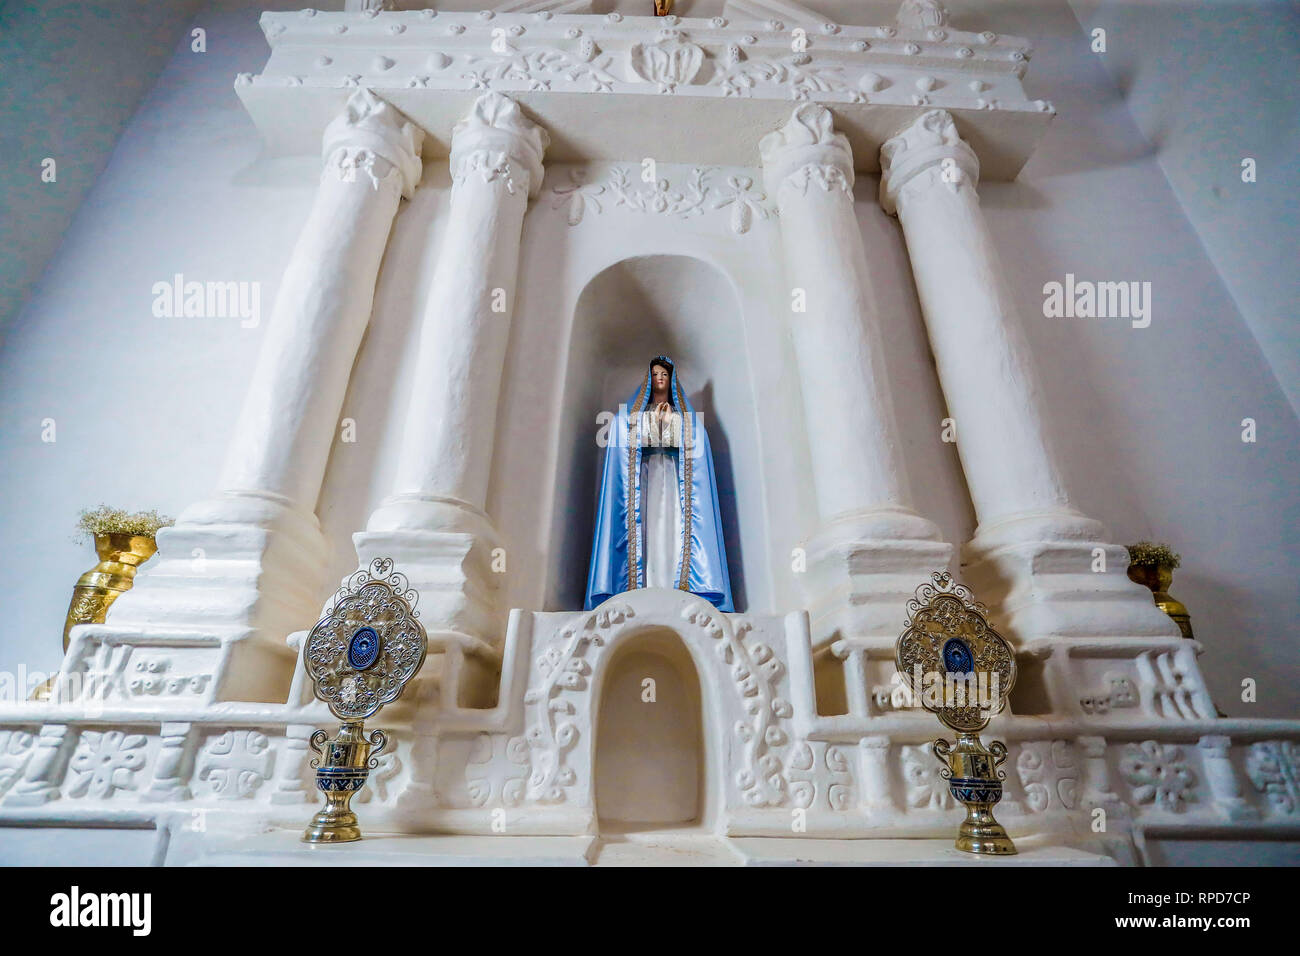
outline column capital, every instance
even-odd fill
[[[815,183],[825,191],[837,188],[851,199],[854,180],[853,157],[846,136],[835,131],[833,114],[823,106],[813,103],[804,103],[797,107],[784,125],[763,137],[759,144],[767,194],[777,200],[782,188],[788,186],[805,195],[810,183]]]
[[[895,22],[901,26],[914,29],[924,29],[947,26],[948,22],[948,11],[940,0],[904,0],[895,16]]]
[[[515,101],[497,92],[489,92],[476,100],[469,113],[453,127],[450,158],[453,180],[458,182],[470,173],[478,172],[486,182],[501,181],[509,193],[514,193],[517,175],[526,174],[524,185],[530,196],[537,196],[543,177],[543,155],[549,143],[549,136],[545,129],[528,119]]]
[[[979,162],[975,153],[959,134],[951,114],[944,110],[929,110],[883,144],[881,150],[881,164],[880,203],[889,215],[896,214],[898,199],[903,188],[923,173],[931,172],[924,182],[947,184],[955,190],[965,183],[973,189],[978,184]]]
[[[377,188],[379,181],[395,169],[401,178],[402,194],[409,200],[420,179],[422,170],[421,155],[424,133],[418,126],[408,120],[394,107],[365,88],[360,88],[350,96],[342,112],[329,123],[323,137],[322,149],[326,167],[350,170],[353,177],[358,169],[368,174]],[[379,170],[375,168],[375,159],[383,160],[387,165]]]

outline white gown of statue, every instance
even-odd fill
[[[678,452],[681,442],[681,416],[675,411],[661,422],[653,411],[644,411],[640,433],[643,437],[641,485],[646,587],[673,588],[677,586],[677,568],[683,529],[682,512],[678,480]]]

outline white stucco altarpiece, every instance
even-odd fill
[[[599,863],[603,861],[970,863],[950,846],[960,817],[930,747],[940,724],[903,702],[891,677],[907,599],[932,571],[957,565],[1016,649],[1023,678],[988,735],[1008,742],[1006,796],[996,812],[1023,852],[993,865],[1160,862],[1160,842],[1255,842],[1277,848],[1300,843],[1300,722],[1217,718],[1190,642],[1124,574],[1125,552],[1071,497],[1036,372],[978,196],[979,182],[1015,178],[1054,115],[1022,85],[1031,50],[1021,38],[951,30],[939,3],[907,0],[894,22],[871,28],[830,23],[794,4],[739,0],[711,20],[589,14],[582,3],[520,4],[465,14],[427,10],[264,13],[261,23],[272,51],[264,72],[234,82],[271,155],[321,155],[321,179],[292,254],[214,491],[159,535],[159,554],[102,624],[75,628],[55,700],[0,707],[0,844],[19,854],[31,834],[72,847],[89,829],[109,834],[104,857],[168,863]],[[338,424],[368,328],[385,323],[379,288],[412,196],[439,188],[435,265],[408,344],[413,371],[392,409],[393,458],[374,506],[352,532],[356,567],[390,556],[419,592],[431,652],[421,676],[376,722],[395,738],[354,803],[368,838],[353,846],[303,848],[295,842],[317,799],[307,761],[310,732],[331,722],[294,657],[331,589],[331,548],[318,517]],[[727,547],[739,593],[734,615],[681,591],[641,589],[580,611],[597,449],[587,426],[666,347],[696,383],[725,472]],[[917,481],[904,462],[903,389],[931,373],[958,427],[960,464],[978,525],[971,541],[950,541],[918,506]],[[857,177],[877,173],[882,207],[901,224],[935,369],[902,368],[858,216]],[[663,745],[631,750],[641,724],[653,725]]]

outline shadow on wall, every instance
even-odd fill
[[[547,585],[548,609],[580,609],[584,600],[604,451],[596,442],[601,411],[615,412],[643,380],[651,357],[664,353],[674,360],[689,398],[704,421],[712,446],[729,571],[736,611],[748,610],[751,600],[745,581],[762,581],[766,576],[758,572],[765,548],[755,407],[739,303],[727,277],[707,263],[687,256],[657,255],[622,260],[597,274],[579,295],[572,325],[562,407],[557,487],[562,498],[556,509],[553,539],[557,544]],[[754,595],[763,604],[768,596]]]

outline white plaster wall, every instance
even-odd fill
[[[154,318],[152,285],[179,272],[193,279],[261,281],[262,318],[268,317],[280,275],[312,197],[318,160],[291,161],[271,167],[254,167],[259,150],[252,125],[230,87],[236,72],[258,69],[267,53],[255,12],[219,3],[195,17],[208,32],[208,53],[196,55],[183,43],[119,139],[110,161],[78,212],[26,307],[13,319],[0,354],[0,527],[26,544],[23,573],[6,576],[0,596],[13,615],[0,642],[0,671],[58,668],[63,617],[75,578],[94,564],[93,548],[73,537],[78,510],[105,502],[130,509],[155,508],[173,515],[212,489],[264,329],[241,329],[239,319]],[[42,420],[56,421],[56,442],[42,443]]]
[[[1300,93],[1300,8],[1281,0],[1218,0],[1211,2],[1072,0],[1071,4],[1086,32],[1098,27],[1107,30],[1107,51],[1097,57],[1112,75],[1124,101],[1266,357],[1294,409],[1300,410],[1300,344],[1294,306],[1300,295],[1300,270],[1294,265],[1300,245]],[[1256,160],[1256,182],[1242,182],[1242,158]]]
[[[1300,457],[1300,425],[1242,316],[1100,62],[1090,52],[1072,12],[1062,5],[1044,5],[1034,18],[1030,89],[1054,103],[1060,115],[1016,183],[981,185],[984,206],[1041,371],[1051,419],[1066,437],[1060,444],[1067,484],[1082,510],[1104,521],[1119,544],[1146,537],[1167,541],[1184,556],[1172,592],[1189,606],[1197,635],[1208,648],[1201,660],[1214,701],[1230,716],[1293,716],[1300,712],[1300,672],[1295,635],[1300,548],[1294,533],[1300,514],[1295,475]],[[1151,281],[1154,311],[1151,327],[1137,330],[1122,320],[1042,318],[1043,283],[1063,280],[1067,271],[1085,279]],[[1251,705],[1240,701],[1240,681],[1247,676],[1259,681],[1259,701]],[[1258,443],[1242,444],[1240,422],[1249,416],[1261,423]]]
[[[4,63],[4,95],[0,100],[0,166],[7,172],[0,184],[0,286],[0,332],[9,324],[40,276],[81,203],[105,167],[120,133],[173,53],[201,0],[183,0],[159,3],[148,0],[44,0],[40,3],[0,3],[0,63]],[[56,160],[56,181],[42,180],[42,163],[47,157]]]
[[[1030,35],[1038,47],[1027,82],[1032,94],[1053,100],[1061,114],[1018,183],[983,185],[984,204],[1040,367],[1072,492],[1084,510],[1106,522],[1120,543],[1151,535],[1168,541],[1185,555],[1173,592],[1191,607],[1215,701],[1231,715],[1300,714],[1294,627],[1300,555],[1289,537],[1298,516],[1294,484],[1300,427],[1245,322],[1064,1],[1031,8],[981,4],[992,11],[975,25],[966,11],[957,24]],[[63,616],[72,583],[94,561],[89,546],[71,540],[77,510],[100,502],[175,512],[211,491],[262,334],[231,319],[154,319],[150,285],[181,271],[187,278],[260,281],[264,318],[316,184],[316,157],[259,164],[257,141],[230,86],[235,72],[258,70],[267,52],[255,19],[260,5],[201,13],[210,53],[178,52],[130,126],[0,353],[0,518],[26,569],[0,582],[0,598],[11,613],[0,646],[0,670],[56,667]],[[663,253],[666,237],[626,229],[613,246],[608,233],[567,227],[549,207],[529,213],[489,506],[517,555],[506,584],[509,602],[547,608],[559,602],[546,562],[559,516],[564,447],[545,438],[568,414],[561,358],[573,353],[568,330],[582,286],[605,265],[631,255]],[[343,414],[356,420],[357,443],[335,445],[319,510],[339,576],[353,561],[349,536],[389,489],[420,308],[438,246],[447,185],[445,165],[437,164],[398,216],[377,291],[375,317],[361,351]],[[955,542],[969,537],[973,524],[952,447],[939,441],[943,411],[898,228],[874,203],[874,180],[858,182],[859,215],[879,301],[916,505]],[[746,333],[751,390],[780,409],[757,420],[802,420],[779,331],[779,261],[771,234],[710,247],[736,288],[741,314],[768,315],[768,329]],[[781,611],[798,599],[788,552],[809,521],[805,449],[797,432],[760,446],[765,480],[755,499],[767,515],[766,572],[745,570],[750,607]],[[1117,320],[1043,319],[1041,285],[1070,271],[1083,279],[1152,281],[1156,313],[1150,329],[1136,330]],[[1242,675],[1260,681],[1260,703],[1242,705],[1234,692]],[[1248,415],[1260,421],[1260,442],[1243,446],[1238,422]],[[58,442],[41,443],[41,420],[56,419]],[[609,389],[621,395],[622,371],[613,368]]]

